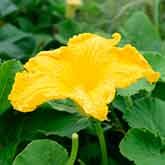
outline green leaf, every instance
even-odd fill
[[[8,100],[8,96],[12,87],[12,85],[14,81],[14,79],[16,72],[20,71],[22,68],[22,66],[20,62],[15,60],[10,60],[5,62],[0,65],[0,113],[1,113],[7,110],[10,106],[10,104]]]
[[[5,147],[1,146],[2,148],[0,150],[0,164],[3,165],[11,165],[13,161],[14,156],[16,152],[17,143],[13,142],[10,143],[6,146]]]
[[[74,35],[80,33],[80,27],[78,23],[72,20],[65,20],[63,21],[62,21],[56,25],[59,32],[59,33],[55,35],[55,38],[60,42],[65,44],[66,42],[67,44],[68,39]]]
[[[99,144],[92,141],[91,141],[87,140],[89,141],[85,141],[85,145],[83,146],[81,146],[80,150],[79,148],[79,153],[80,159],[85,161],[86,163],[87,164],[91,164],[89,163],[90,161],[91,160],[96,160],[98,156],[99,158],[100,154],[100,150],[98,150],[99,146]]]
[[[143,128],[148,130],[154,134],[156,135],[160,135],[163,140],[165,137],[165,126],[164,128],[165,122],[165,108],[164,110],[165,105],[165,101],[160,100],[155,98],[146,98],[144,99],[136,100],[130,111],[125,111],[124,116],[124,117],[130,126],[134,128]]]
[[[22,32],[22,31],[18,29],[14,26],[10,24],[6,24],[0,28],[0,56],[1,58],[6,60],[7,59],[13,58],[20,59],[25,59],[29,58],[30,55],[31,57],[34,50],[36,44],[34,39],[31,34]]]
[[[18,29],[14,26],[10,24],[7,24],[3,25],[0,29],[0,41],[13,42],[15,42],[23,38],[29,37],[29,34],[23,32]]]
[[[49,48],[48,46],[48,49],[46,49],[47,47],[46,48],[47,44],[50,44],[48,43],[52,42],[52,36],[51,36],[47,34],[35,34],[35,37],[34,35],[36,42],[37,48],[41,48],[45,50],[49,50],[52,49],[52,47]],[[54,47],[53,47],[54,50],[56,48]],[[59,45],[57,48],[60,47]]]
[[[160,37],[154,26],[146,15],[142,12],[135,12],[127,21],[124,26],[123,26],[121,30],[126,38],[128,39],[126,40],[130,40],[130,41],[137,49],[142,50],[159,51],[161,47],[161,42]]]
[[[151,65],[155,71],[160,72],[161,80],[161,81],[165,82],[165,57],[157,53],[153,52],[143,52],[143,54],[144,56]]]
[[[136,165],[164,165],[165,163],[165,154],[163,146],[161,145],[161,141],[160,139],[149,132],[144,131],[136,129],[131,129],[126,135],[120,144],[120,150],[122,154],[130,160],[134,161]]]
[[[21,59],[23,54],[24,54],[23,50],[22,50],[14,44],[9,42],[1,42],[0,40],[0,58],[4,59],[2,60],[7,60],[12,58]]]
[[[34,139],[37,134],[38,133],[42,133],[46,135],[46,136],[51,135],[55,135],[71,137],[72,134],[88,127],[90,123],[88,118],[83,117],[77,114],[70,114],[65,112],[61,112],[52,110],[48,109],[50,110],[37,111],[30,114],[27,114],[24,120],[24,123],[22,127],[22,138],[25,139]],[[46,121],[46,123],[44,122],[42,121]]]
[[[13,165],[66,165],[66,163],[68,159],[68,154],[65,148],[56,142],[51,140],[43,139],[45,140],[35,140],[33,141],[29,144],[26,147],[15,159],[13,163]]]
[[[23,0],[13,0],[17,6],[21,7],[19,8],[24,7],[24,8],[31,7],[36,7],[37,1],[41,1],[39,0],[25,0],[27,1]]]
[[[59,111],[64,111],[70,113],[77,113],[78,111],[77,112],[78,106],[77,108],[76,102],[75,104],[72,100],[68,99],[63,99],[65,100],[50,101],[47,103],[51,108]]]
[[[1,0],[0,3],[0,17],[3,17],[7,15],[12,13],[13,12],[17,10],[17,8],[15,4],[10,0]]]
[[[35,27],[31,20],[26,18],[27,17],[18,17],[17,20],[18,23],[20,28],[23,30],[21,31],[28,32],[34,32],[36,27],[36,25]]]
[[[109,162],[110,165],[119,165],[119,163],[117,161],[110,157],[108,162]]]
[[[147,80],[143,79],[141,80],[140,80],[132,85],[125,89],[119,89],[117,90],[117,94],[121,96],[130,96],[136,94],[140,91],[144,90],[145,91],[150,92],[154,89],[155,85],[149,83]]]
[[[158,83],[157,83],[155,88],[152,94],[153,96],[163,100],[165,100],[165,93],[164,95],[165,87],[165,83],[160,82]]]
[[[125,100],[124,97],[118,96],[116,96],[114,101],[112,103],[113,107],[114,107],[124,113],[125,113],[126,109],[127,109],[127,105]]]

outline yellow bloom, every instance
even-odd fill
[[[68,5],[79,6],[82,4],[82,0],[66,0],[66,2]]]
[[[120,34],[116,33],[114,34],[112,39],[108,39],[89,33],[84,33],[70,39],[67,46],[54,50],[41,52],[29,60],[25,65],[25,71],[16,74],[15,82],[9,98],[15,109],[24,112],[34,111],[36,107],[45,102],[52,99],[58,99],[71,98],[81,106],[86,114],[102,121],[107,118],[108,109],[107,104],[113,101],[116,88],[125,88],[140,79],[145,78],[150,82],[156,82],[159,77],[159,73],[153,71],[151,67],[140,53],[135,48],[130,45],[126,45],[122,48],[116,47],[116,46],[120,40]]]

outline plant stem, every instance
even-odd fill
[[[66,8],[66,18],[71,18],[71,19],[75,17],[75,13],[76,9],[74,6],[70,5],[69,4]]]
[[[72,145],[71,154],[69,159],[67,165],[74,165],[77,155],[79,143],[79,137],[77,133],[73,133],[72,136]]]
[[[160,4],[160,0],[155,0],[155,4],[154,11],[155,9],[154,14],[155,26],[157,31],[159,32],[159,12]]]
[[[100,165],[108,165],[108,160],[107,151],[105,139],[104,134],[104,132],[101,126],[101,123],[97,121],[96,121],[95,125],[96,131],[98,138],[100,146],[102,158],[102,164]]]

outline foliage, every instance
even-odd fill
[[[78,9],[75,18],[66,18],[65,13],[66,5],[65,0],[1,0],[0,3],[0,165],[29,165],[33,164],[50,165],[56,164],[61,165],[65,165],[69,157],[71,149],[71,136],[74,132],[78,132],[80,142],[78,156],[76,162],[82,164],[100,164],[100,153],[98,141],[94,126],[92,120],[84,116],[77,111],[79,107],[72,101],[68,99],[56,101],[52,100],[38,107],[37,111],[25,114],[15,111],[8,100],[8,95],[13,85],[15,73],[23,69],[23,65],[29,58],[33,56],[41,50],[47,50],[54,49],[66,44],[66,41],[73,35],[83,32],[91,32],[103,35],[108,37],[115,31],[120,31],[123,37],[122,44],[130,43],[136,47],[144,56],[156,71],[160,72],[161,78],[157,84],[149,84],[145,80],[141,80],[126,89],[118,89],[116,98],[109,107],[109,120],[102,123],[104,130],[108,151],[109,165],[122,165],[128,164],[146,165],[151,164],[165,165],[165,159],[164,151],[165,129],[164,127],[165,115],[164,109],[165,105],[165,97],[164,93],[165,89],[165,34],[164,12],[165,8],[163,1],[160,1],[160,8],[156,8],[155,0],[138,0],[134,1],[128,0],[105,0],[104,2],[101,0],[84,0],[82,6]]]

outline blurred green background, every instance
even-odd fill
[[[159,34],[151,34],[154,40],[164,39],[165,35],[165,15],[164,10],[165,6],[163,1],[151,0],[102,0],[83,0],[81,6],[77,8],[75,17],[71,18],[66,18],[66,11],[67,5],[65,0],[0,0],[0,56],[1,60],[4,60],[12,58],[20,59],[24,62],[30,57],[36,54],[38,51],[52,49],[56,48],[66,43],[69,37],[82,32],[91,32],[103,35],[104,36],[111,36],[112,33],[118,31],[122,33],[125,38],[123,42],[140,42],[144,39],[148,44],[143,44],[142,49],[144,48],[149,50],[153,45],[154,49],[164,50],[163,46],[156,45],[156,41],[150,41],[151,38],[148,33],[155,33],[155,28]],[[138,26],[142,26],[145,30],[146,34],[136,34],[136,36],[140,35],[140,41],[133,41],[131,34],[138,33],[143,33]],[[140,11],[145,13],[150,19],[150,23],[147,17],[135,12],[140,12]],[[129,18],[134,14],[134,19]],[[132,33],[128,35],[127,30]],[[141,47],[136,43],[135,44],[141,49]],[[150,27],[146,27],[152,24],[154,25]],[[159,10],[155,7],[159,6]],[[146,19],[144,23],[142,19]],[[147,35],[150,38],[146,39]],[[159,2],[159,5],[155,4]],[[139,38],[135,39],[139,40]]]

